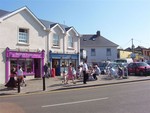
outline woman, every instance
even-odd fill
[[[75,84],[74,79],[73,70],[72,63],[70,63],[70,66],[68,68],[68,75],[67,79],[66,84],[68,84],[68,80],[71,79],[72,79],[73,84]]]
[[[17,83],[14,77],[16,76],[16,69],[13,67],[11,70],[10,78],[6,85],[5,84],[6,87],[15,88],[17,85]]]

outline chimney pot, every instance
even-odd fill
[[[97,36],[100,36],[100,31],[97,31],[96,35],[97,33]]]

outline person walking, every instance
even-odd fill
[[[14,67],[12,67],[9,81],[7,83],[5,86],[7,87],[14,88],[17,86],[17,81],[15,80],[16,72],[16,68]]]
[[[48,65],[49,64],[45,63],[44,68],[44,73],[45,77],[49,78],[48,71]]]
[[[68,84],[68,80],[70,80],[71,79],[74,85],[75,83],[74,78],[75,80],[73,73],[73,69],[72,64],[71,62],[68,68],[68,75],[67,79],[66,84]]]
[[[62,83],[66,84],[67,78],[67,76],[66,71],[63,71],[62,75],[63,79]]]
[[[20,81],[20,85],[23,86],[24,83],[24,86],[26,86],[25,79],[24,81],[23,71],[21,66],[19,66],[17,73],[17,78],[19,83]]]
[[[86,84],[88,77],[88,70],[87,61],[85,60],[83,64],[83,84]]]

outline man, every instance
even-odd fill
[[[45,77],[49,78],[48,71],[48,64],[46,62],[44,66]]]
[[[87,61],[85,60],[83,64],[83,84],[86,84],[86,82],[88,78],[88,70]]]

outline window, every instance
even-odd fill
[[[111,49],[109,48],[107,48],[106,52],[106,56],[111,56]]]
[[[69,36],[68,39],[68,47],[73,48],[73,37]]]
[[[24,29],[20,28],[19,31],[19,43],[28,43],[28,38],[29,40],[28,36],[29,38],[29,33],[28,29]]]
[[[33,74],[34,73],[34,69],[33,62],[34,64],[33,59],[11,59],[10,61],[10,65],[11,67],[9,68],[15,67],[17,73],[17,71],[19,66],[21,66],[23,71],[25,75],[29,74]]]
[[[29,73],[33,72],[33,60],[31,59],[26,59],[26,65],[25,63],[26,67],[26,72]]]
[[[91,49],[91,56],[96,56],[96,52],[95,49]]]
[[[53,46],[59,46],[59,35],[55,34],[53,36]]]

